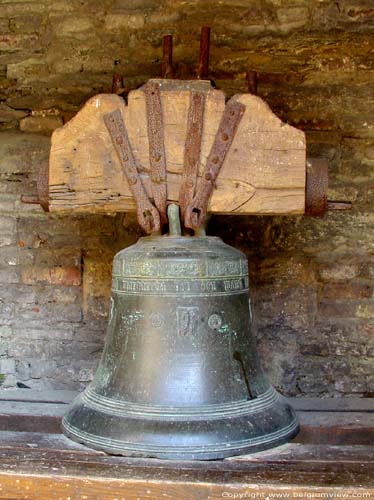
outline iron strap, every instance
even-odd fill
[[[179,199],[182,221],[184,218],[187,207],[192,203],[195,192],[197,180],[199,162],[200,158],[203,127],[205,97],[202,92],[196,92],[192,91],[190,97],[190,104],[188,116],[186,140],[185,145],[183,174],[182,181],[179,193]]]
[[[184,225],[187,227],[198,230],[204,222],[206,216],[208,205],[215,183],[217,177],[232,143],[237,129],[245,110],[245,106],[236,100],[231,99],[227,104],[217,132],[209,155],[207,161],[203,175],[200,181],[196,195],[186,210]]]
[[[161,101],[159,84],[154,82],[148,82],[144,87],[146,103],[148,134],[149,149],[150,171],[151,184],[152,194],[155,204],[158,209],[162,223],[167,223],[167,218],[166,210],[167,204],[166,161],[164,142],[163,125]]]
[[[127,179],[131,191],[136,201],[138,222],[147,233],[152,233],[160,230],[160,217],[158,211],[149,199],[141,180],[137,167],[135,158],[131,146],[125,124],[120,109],[116,110],[104,115],[104,121],[112,140],[114,146]]]

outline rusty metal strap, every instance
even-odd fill
[[[149,199],[141,180],[137,167],[135,158],[131,146],[125,124],[120,109],[116,110],[104,115],[104,121],[112,140],[114,146],[127,179],[131,191],[136,201],[138,222],[147,233],[152,233],[160,230],[160,217],[158,211]]]
[[[232,143],[237,129],[245,110],[245,106],[239,102],[232,99],[227,103],[212,147],[205,167],[203,176],[200,181],[196,195],[186,210],[185,220],[184,222],[185,226],[197,230],[201,227],[204,222],[206,216],[208,205],[215,183],[217,177]]]
[[[184,219],[185,213],[187,208],[192,202],[195,193],[201,149],[203,127],[205,96],[202,92],[196,92],[192,91],[190,97],[190,104],[188,116],[187,127],[186,141],[185,145],[183,174],[182,181],[179,193],[179,200],[182,220]]]
[[[154,82],[148,82],[144,87],[146,103],[148,134],[151,184],[152,193],[155,204],[159,211],[162,223],[167,222],[166,206],[167,206],[166,161],[164,142],[162,112],[160,92],[159,84]]]

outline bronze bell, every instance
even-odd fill
[[[293,410],[286,401],[270,384],[262,372],[251,333],[251,309],[248,292],[248,263],[244,254],[224,243],[219,237],[181,236],[179,221],[170,224],[170,236],[154,236],[141,238],[136,244],[119,252],[114,259],[111,303],[107,338],[102,358],[93,381],[73,403],[63,421],[63,430],[67,436],[86,445],[112,454],[180,459],[214,459],[262,450],[286,442],[298,432],[298,423]]]

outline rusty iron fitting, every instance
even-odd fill
[[[311,158],[307,160],[306,167],[306,180],[305,213],[306,215],[315,216],[322,216],[327,210],[327,200],[328,178],[328,160],[316,158]]]
[[[174,74],[172,58],[173,44],[172,35],[165,35],[163,38],[163,52],[162,71],[161,69],[162,74],[162,78],[167,78],[172,79],[174,78]]]
[[[253,70],[250,70],[246,72],[246,80],[247,84],[248,92],[254,95],[257,95],[257,89],[258,79],[257,72]]]
[[[145,94],[146,104],[147,121],[150,167],[150,172],[152,195],[156,206],[159,212],[162,223],[167,223],[167,185],[166,180],[167,172],[165,148],[163,120],[160,89],[158,82],[149,82],[142,88]]]
[[[138,223],[149,234],[158,232],[160,229],[160,218],[158,210],[150,201],[142,183],[130,142],[128,136],[127,130],[120,110],[116,109],[115,111],[104,115],[104,121],[109,133],[128,182],[131,191],[134,197],[136,202]]]
[[[235,134],[245,110],[245,106],[241,103],[231,98],[226,105],[216,136],[208,157],[203,175],[200,181],[195,195],[192,201],[186,209],[184,226],[198,231],[200,227],[204,224],[210,198],[213,190],[215,186],[215,182],[235,136]]]
[[[209,72],[209,62],[210,40],[210,35],[211,27],[204,26],[201,30],[200,46],[199,57],[199,62],[197,72],[197,79],[207,79]]]
[[[124,90],[124,86],[123,77],[118,73],[114,73],[112,81],[112,84],[111,93],[114,94],[120,95]]]
[[[327,200],[328,180],[328,163],[326,159],[318,158],[307,158],[306,171],[305,214],[311,216],[323,216],[328,211],[336,211],[349,210],[353,207],[351,201],[331,200]]]

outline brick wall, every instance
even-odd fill
[[[244,74],[248,68],[259,72],[259,93],[283,120],[306,131],[309,153],[330,160],[330,197],[354,201],[354,209],[349,213],[330,213],[322,219],[299,217],[213,217],[209,231],[246,252],[249,257],[259,351],[271,380],[283,393],[291,395],[374,395],[374,324],[374,105],[373,6],[371,0],[266,0],[203,0],[114,0],[92,1],[2,0],[0,7],[0,373],[6,374],[4,386],[24,385],[34,388],[81,388],[90,380],[102,348],[107,314],[111,260],[117,250],[135,241],[140,234],[132,216],[102,217],[53,216],[44,214],[39,207],[20,204],[21,193],[35,193],[35,175],[41,163],[48,161],[50,132],[71,118],[90,95],[109,91],[114,70],[124,75],[127,87],[134,87],[159,74],[162,34],[173,33],[177,71],[185,71],[178,63],[196,66],[201,24],[212,25],[211,76],[228,95],[245,91]]]

